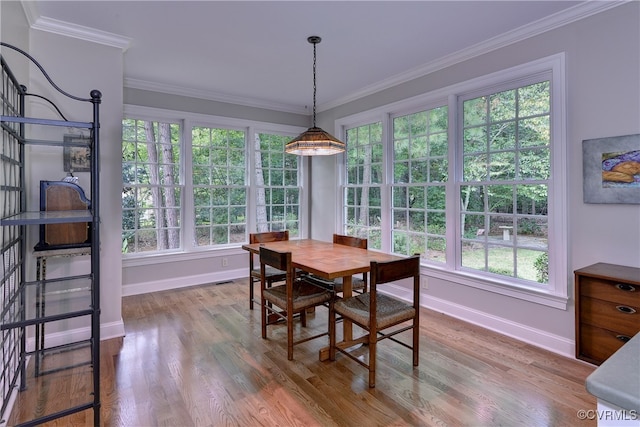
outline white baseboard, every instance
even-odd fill
[[[49,348],[90,339],[91,335],[91,330],[89,326],[60,332],[47,333],[45,337],[45,348]],[[119,321],[109,323],[101,324],[100,333],[101,340],[103,340],[125,336],[124,324],[121,318]],[[26,346],[29,352],[34,351],[35,347],[35,337],[31,337],[27,339]]]
[[[550,351],[569,358],[575,358],[575,342],[567,338],[552,334],[546,331],[536,329],[526,325],[518,323],[448,301],[423,294],[421,297],[421,305],[427,308],[485,328],[510,337]]]
[[[201,275],[185,276],[163,280],[156,280],[129,285],[123,285],[122,290],[122,297],[160,291],[180,288],[210,283],[214,283],[232,280],[240,278],[247,277],[248,271],[245,267],[240,269],[213,272]]]
[[[104,340],[121,337],[125,336],[125,332],[123,319],[122,318],[118,321],[101,324],[100,332],[100,336],[101,340]]]
[[[442,299],[427,295],[421,293],[421,306],[473,324],[550,351],[566,357],[575,358],[575,342],[566,338],[556,335],[502,318]],[[393,295],[409,302],[412,297],[412,289],[391,284],[388,288]]]

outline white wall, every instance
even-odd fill
[[[60,88],[78,97],[89,98],[91,89],[99,89],[103,95],[100,120],[101,148],[101,192],[100,196],[101,212],[101,338],[108,338],[125,334],[121,313],[121,276],[120,235],[109,230],[119,230],[121,222],[121,147],[122,89],[123,85],[122,64],[122,50],[40,31],[30,30],[19,2],[2,2],[2,40],[8,43],[17,44],[36,59]],[[29,92],[43,95],[55,102],[70,121],[92,121],[92,104],[73,101],[54,90],[34,66],[29,67],[14,67],[17,79],[26,85]],[[28,197],[29,209],[38,209],[38,184],[41,179],[57,180],[64,176],[61,150],[29,147],[26,152],[28,165],[27,184],[31,190]],[[49,106],[35,98],[28,97],[28,114],[35,117],[58,118]],[[47,277],[53,277],[70,268],[74,269],[88,260],[78,259],[71,264],[52,260],[47,266]],[[28,229],[28,252],[37,240],[37,225]],[[29,252],[27,260],[27,275],[35,277],[35,260]],[[88,174],[80,174],[80,183],[90,197]],[[69,328],[75,327],[75,323],[69,322]],[[87,330],[73,333],[83,334]],[[56,341],[46,345],[57,345]]]
[[[640,133],[640,2],[631,2],[582,20],[466,61],[384,91],[321,113],[318,120],[321,127],[332,131],[335,120],[487,74],[561,52],[566,52],[567,80],[567,131],[569,216],[568,221],[569,244],[567,285],[572,298],[566,310],[560,310],[430,277],[428,290],[423,291],[423,303],[433,308],[486,326],[567,355],[574,353],[573,271],[596,262],[604,262],[640,267],[640,205],[598,205],[582,203],[582,140]],[[335,224],[337,174],[335,160],[314,158],[312,181],[314,199],[317,194],[322,194],[322,205],[313,205],[312,237],[326,240]]]
[[[19,2],[0,2],[0,41],[11,44],[23,50],[28,50],[29,34],[26,24],[26,17]],[[29,62],[26,58],[10,49],[2,47],[1,50],[3,56],[12,69],[12,72],[16,75],[27,75],[29,70],[28,66]]]
[[[332,233],[340,231],[337,225],[337,216],[341,207],[337,205],[337,199],[336,194],[338,183],[337,156],[318,156],[311,158],[311,201],[310,210],[311,214],[310,237],[317,240],[332,241]],[[338,134],[333,132],[333,121],[324,123],[324,120],[317,118],[318,126],[335,135]]]

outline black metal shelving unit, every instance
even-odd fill
[[[97,90],[91,91],[89,99],[76,97],[62,90],[53,82],[40,64],[26,52],[14,46],[0,42],[0,46],[15,51],[24,56],[36,66],[55,90],[74,101],[90,103],[92,110],[92,122],[67,121],[57,106],[42,96],[29,94],[26,87],[20,84],[1,55],[0,126],[2,133],[0,160],[2,167],[0,174],[1,207],[0,228],[2,271],[0,286],[0,335],[2,358],[0,374],[0,390],[2,394],[2,413],[6,419],[13,393],[32,387],[39,391],[55,381],[84,381],[91,386],[59,387],[69,392],[69,396],[56,396],[49,390],[29,413],[35,414],[33,419],[22,424],[26,426],[37,425],[86,410],[93,410],[94,426],[100,426],[100,303],[99,159],[99,110],[102,94]],[[70,130],[90,134],[85,143],[90,151],[90,207],[86,210],[58,211],[26,211],[28,193],[38,189],[26,188],[26,170],[29,166],[25,160],[26,146],[45,145],[62,149],[70,144],[60,136]],[[87,223],[91,239],[90,247],[83,250],[82,255],[91,257],[89,271],[63,277],[47,278],[38,274],[36,280],[28,280],[27,232],[49,224],[69,224],[77,222]],[[49,347],[45,346],[45,324],[74,321],[89,323],[90,338]],[[25,117],[25,100],[26,96],[36,96],[50,103],[62,118],[62,120]],[[34,328],[36,338],[32,349],[27,350],[28,328]],[[38,258],[38,264],[43,256],[69,255],[54,250],[32,255]],[[65,402],[62,407],[51,406],[45,399],[54,399],[58,402]],[[48,137],[28,138],[32,134]]]

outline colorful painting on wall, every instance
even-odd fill
[[[603,203],[640,204],[640,134],[632,135],[585,140],[583,142],[583,153],[584,203]]]

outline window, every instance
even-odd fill
[[[372,238],[371,247],[402,255],[421,252],[423,264],[437,277],[561,308],[565,307],[567,298],[566,235],[566,210],[564,122],[564,56],[560,54],[443,89],[338,121],[347,140],[347,151],[344,157],[342,233]]]
[[[284,146],[289,139],[300,133],[301,128],[268,124],[269,131],[258,132],[251,121],[204,116],[137,107],[124,107],[128,117],[123,120],[122,164],[123,168],[123,218],[122,227],[123,253],[140,256],[223,248],[247,242],[249,232],[256,231],[289,229],[291,237],[301,237],[304,204],[302,200],[302,161],[296,156],[284,154]],[[214,121],[225,125],[206,125]]]
[[[129,119],[124,119],[123,123],[122,166],[123,190],[122,194],[123,216],[122,229],[123,253],[128,253],[169,250],[180,247],[181,189],[179,184],[180,140],[180,126],[174,123]]]
[[[195,246],[208,246],[244,242],[246,238],[247,214],[247,199],[245,153],[245,131],[204,127],[192,127],[192,180],[194,199],[195,231]]]
[[[289,230],[289,237],[298,237],[300,230],[300,192],[298,172],[298,156],[284,153],[285,144],[292,138],[286,136],[263,133],[259,133],[256,142],[255,170],[256,188],[256,220],[258,232]]]
[[[410,255],[420,252],[424,258],[434,262],[442,263],[446,261],[446,192],[445,184],[448,178],[448,108],[446,106],[393,118],[393,155],[392,220],[391,232],[392,236],[392,251],[399,254]]]
[[[381,219],[382,215],[381,192],[383,177],[383,162],[382,123],[378,122],[353,128],[346,131],[346,184],[344,188],[344,229],[347,234],[368,239],[368,248],[382,249],[381,234]]]
[[[550,170],[550,85],[548,80],[468,99],[461,98],[462,124],[462,178],[460,182],[460,198],[461,204],[460,227],[462,232],[460,258],[462,267],[525,280],[533,282],[547,283],[546,265],[547,260],[548,201]]]

